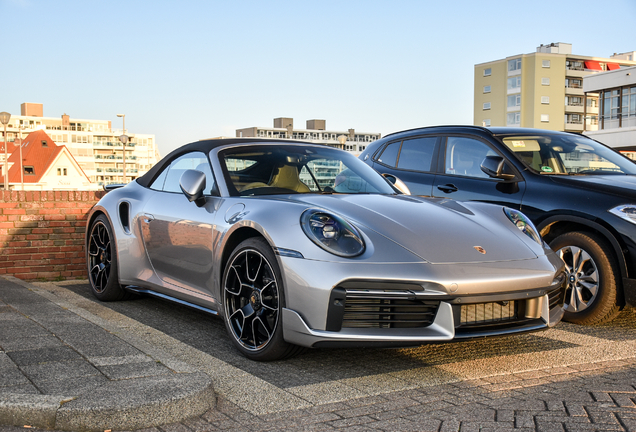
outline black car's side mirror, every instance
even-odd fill
[[[404,194],[407,195],[411,195],[410,188],[409,190],[408,186],[397,177],[391,174],[386,173],[382,173],[384,174],[381,174],[387,181],[389,183],[394,187]]]
[[[505,180],[509,180],[514,179],[515,175],[511,173],[506,164],[504,159],[500,156],[490,155],[483,160],[480,167],[482,171],[491,177]]]
[[[181,190],[191,203],[194,201],[197,206],[201,207],[205,202],[203,194],[206,184],[206,177],[203,172],[195,170],[186,170],[182,175],[179,182]]]

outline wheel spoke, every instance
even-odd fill
[[[253,254],[249,254],[246,252],[247,255],[246,260],[246,276],[249,281],[253,283],[255,282],[258,275],[260,271],[263,260],[263,258],[259,255]],[[251,261],[249,256],[255,257],[258,259],[256,271],[254,273],[253,277],[250,276],[250,270],[252,267],[252,263],[249,262],[254,260],[254,258],[253,257]]]

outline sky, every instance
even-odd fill
[[[636,37],[632,24],[636,19],[636,0],[523,1],[425,0],[220,1],[106,0],[0,0],[0,51],[3,66],[0,75],[0,110],[19,115],[22,102],[43,103],[45,117],[59,117],[65,113],[80,119],[111,120],[113,128],[122,128],[117,113],[125,113],[128,132],[154,134],[162,155],[186,143],[210,137],[235,136],[235,129],[257,126],[272,127],[274,117],[292,117],[296,128],[305,128],[306,119],[325,119],[328,130],[389,133],[410,128],[440,124],[472,124],[474,65],[518,54],[533,53],[540,44],[571,42],[574,54],[604,57],[636,49]]]

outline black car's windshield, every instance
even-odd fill
[[[352,154],[328,147],[293,145],[257,145],[236,147],[219,152],[219,158],[224,168],[226,180],[230,194],[234,196],[267,195],[299,193],[393,194],[397,192],[375,171]]]
[[[529,168],[542,174],[579,175],[636,174],[636,164],[630,160],[614,151],[598,143],[583,136],[569,135],[545,134],[547,135],[509,136],[502,138],[503,143],[512,150],[517,157]]]

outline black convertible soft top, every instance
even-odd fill
[[[309,144],[311,143],[301,141],[282,139],[237,138],[229,139],[212,139],[196,141],[182,146],[176,149],[163,158],[158,162],[144,175],[136,179],[137,183],[144,187],[148,187],[163,169],[175,159],[184,154],[195,151],[199,151],[207,154],[214,148],[222,146],[236,144],[251,143],[259,145],[264,144],[288,144],[292,143],[297,144]]]

